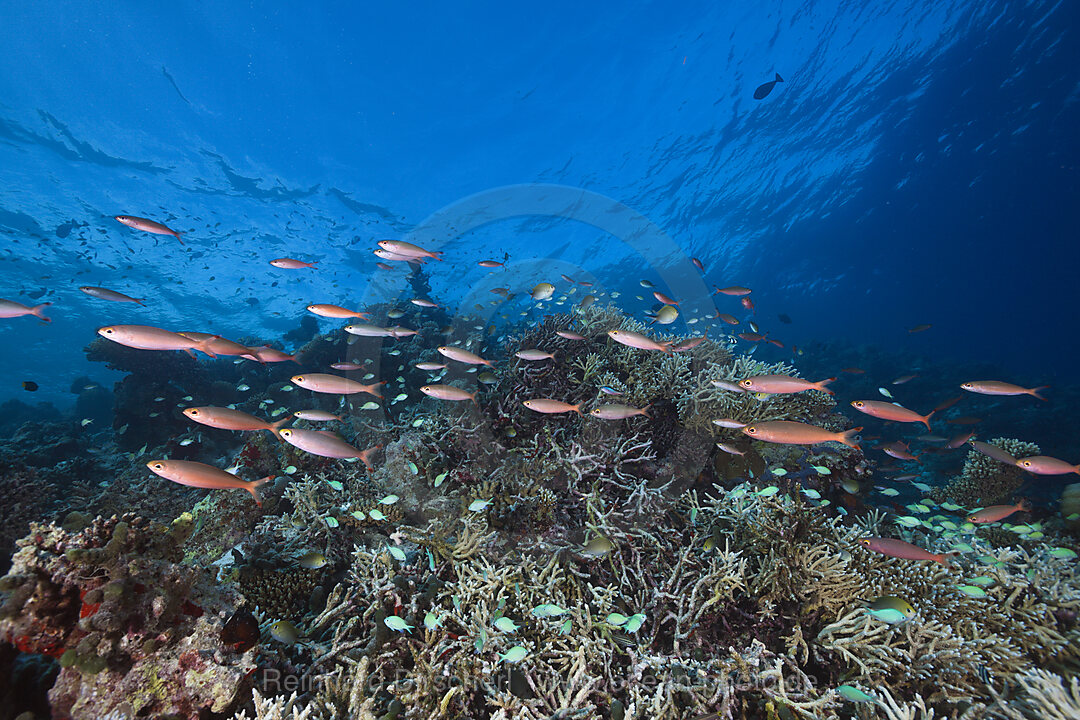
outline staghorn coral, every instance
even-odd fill
[[[944,487],[934,489],[929,495],[936,501],[941,502],[950,499],[960,504],[975,507],[987,506],[1008,501],[1030,476],[1018,468],[1002,463],[974,450],[969,450],[960,475],[954,478]],[[1039,454],[1040,450],[1036,444],[1009,438],[994,438],[988,442],[1002,449],[1017,459]]]

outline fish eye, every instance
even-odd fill
[[[189,411],[192,416],[195,416],[199,414],[199,411],[196,409],[192,409]]]
[[[154,465],[154,469],[158,469],[159,471],[163,467],[161,463],[155,463]]]
[[[741,381],[740,380],[739,385],[749,388],[752,384],[752,383],[749,379],[745,379]]]
[[[746,432],[750,434],[753,434],[757,432],[757,428],[753,426],[748,426],[750,427],[745,428]]]

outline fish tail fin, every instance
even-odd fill
[[[35,306],[31,308],[31,313],[40,319],[45,322],[51,322],[50,318],[44,315],[44,309],[52,304],[51,302],[46,302]]]
[[[212,358],[216,358],[218,356],[209,348],[209,344],[216,340],[221,339],[220,335],[215,335],[195,344],[194,348]]]
[[[776,73],[775,76],[775,82],[784,82],[783,78],[778,74],[780,73]]]
[[[665,354],[669,355],[673,355],[672,345],[672,341],[668,341],[659,343],[661,349]]]
[[[475,406],[479,409],[479,404],[477,398],[476,399],[477,392],[474,392],[470,394],[470,398],[474,405]]]
[[[443,261],[442,255],[444,251],[435,251],[429,253],[426,257],[430,257],[434,259],[439,261]]]
[[[133,298],[134,302],[140,306],[145,307],[145,302],[146,298]]]
[[[381,393],[377,392],[377,388],[387,384],[387,381],[379,381],[379,382],[372,384],[369,391],[372,395],[381,399],[384,399],[384,397]]]
[[[1047,400],[1045,397],[1039,394],[1039,390],[1045,390],[1049,388],[1049,385],[1044,385],[1033,388],[1027,392],[1028,394],[1042,401],[1046,402]]]
[[[579,417],[583,417],[583,415],[580,410],[580,403],[576,405],[572,405],[571,408],[575,413],[579,415]]]
[[[284,441],[284,439],[280,434],[280,427],[293,418],[291,415],[287,415],[284,418],[278,421],[270,423],[270,427],[268,428],[277,439]]]
[[[648,413],[648,409],[651,407],[651,403],[650,403],[645,406],[645,407],[641,409],[640,414],[651,419],[653,417]]]
[[[835,377],[830,377],[816,383],[815,384],[817,389],[830,395],[835,395],[835,393],[831,390],[824,386],[836,381],[839,378]]]
[[[172,235],[176,238],[181,245],[185,245],[185,244],[182,240],[180,234],[174,231],[172,231]]]
[[[1025,512],[1032,510],[1032,506],[1030,502],[1027,498],[1021,498],[1018,502],[1016,506],[1017,510]]]
[[[954,567],[949,559],[958,554],[956,551],[952,551],[942,554],[934,555],[934,561],[942,565],[943,567],[951,569]]]
[[[932,411],[922,418],[921,417],[921,422],[924,424],[928,431],[932,430],[929,421],[931,417],[935,414],[936,410],[932,410]]]
[[[270,475],[261,479],[250,482],[246,485],[245,489],[250,492],[258,507],[262,507],[262,498],[259,492],[259,488],[266,484],[275,478],[275,475]]]
[[[858,441],[858,433],[862,431],[863,427],[859,426],[843,432],[838,440],[838,441],[847,446],[857,450],[861,450]]]

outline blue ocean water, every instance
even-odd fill
[[[688,255],[702,259],[713,282],[753,287],[764,318],[787,313],[786,341],[842,340],[957,360],[1001,363],[1020,382],[1041,383],[1051,372],[1069,376],[1077,344],[1075,215],[1078,106],[1076,8],[1066,2],[892,3],[875,7],[823,2],[670,6],[646,3],[590,7],[558,3],[527,11],[494,5],[306,9],[280,2],[257,10],[189,4],[155,8],[125,3],[6,4],[0,38],[7,50],[0,75],[0,223],[4,263],[0,295],[19,301],[54,302],[52,326],[8,320],[0,328],[7,351],[0,358],[7,395],[22,397],[19,381],[33,378],[41,387],[34,399],[70,405],[69,379],[91,370],[79,351],[100,324],[152,317],[156,325],[198,324],[224,334],[278,335],[295,325],[305,299],[347,302],[377,294],[370,244],[381,237],[400,237],[432,215],[477,193],[528,183],[549,183],[596,192],[640,213],[672,239],[675,248],[643,256],[622,239],[573,220],[502,219],[464,235],[436,238],[454,261],[454,272],[433,277],[433,291],[451,304],[485,276],[472,260],[509,252],[523,286],[546,277],[551,259],[571,275],[589,273],[609,287],[629,286]],[[121,212],[173,222],[187,244],[133,232],[111,220]],[[151,299],[150,310],[105,306],[78,293],[82,284],[101,285]],[[287,281],[262,260],[282,254],[318,259],[325,270]],[[752,90],[778,72],[785,78],[768,97],[754,101]],[[910,337],[905,328],[931,322],[933,331]]]

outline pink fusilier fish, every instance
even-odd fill
[[[726,443],[717,443],[717,447],[721,450],[727,453],[738,456],[745,456],[745,451],[740,450],[733,445]]]
[[[503,267],[504,263],[491,260],[485,260],[483,261],[479,261],[478,264],[481,267],[486,268],[490,268]]]
[[[45,308],[52,304],[48,302],[33,306],[27,306],[17,302],[8,300],[0,300],[0,318],[12,318],[32,315],[46,322],[51,322],[51,319],[43,314]]]
[[[389,336],[398,339],[413,336],[418,334],[418,331],[408,328],[400,326],[392,326],[386,329]]]
[[[281,437],[290,444],[306,452],[323,457],[342,459],[349,458],[358,458],[363,454],[361,450],[349,444],[337,434],[326,431],[295,428],[281,429]]]
[[[376,267],[383,270],[392,270],[395,269],[391,266],[385,263],[381,262],[376,262]]]
[[[908,445],[900,441],[897,441],[881,446],[881,448],[887,455],[896,459],[903,460],[920,462],[917,455],[912,454]]]
[[[378,257],[393,262],[407,262],[419,265],[425,264],[426,260],[422,258],[413,257],[402,255],[385,250],[381,248],[377,248],[372,251]]]
[[[425,298],[414,298],[410,300],[411,303],[420,307],[427,308],[436,308],[440,307],[437,303]]]
[[[471,400],[474,404],[478,405],[476,398],[476,393],[471,393],[463,389],[450,385],[433,384],[420,387],[420,391],[427,396],[442,400],[457,401]]]
[[[119,344],[138,349],[155,350],[179,350],[190,351],[195,348],[212,357],[216,357],[215,353],[209,349],[207,340],[197,341],[178,333],[150,326],[132,325],[117,325],[98,328],[97,333],[101,336]]]
[[[183,410],[183,414],[191,420],[206,426],[233,431],[249,431],[266,430],[280,438],[279,428],[291,418],[287,418],[272,423],[238,410],[222,407],[206,406],[202,407],[190,407]]]
[[[315,266],[318,261],[306,262],[291,258],[278,258],[270,261],[270,264],[275,267],[282,269],[294,269],[315,268]]]
[[[155,460],[147,463],[147,467],[157,475],[166,479],[186,486],[207,489],[241,489],[250,493],[257,504],[261,507],[261,498],[257,489],[276,477],[272,475],[251,482],[245,481],[221,469],[198,462],[174,460]]]
[[[972,381],[963,383],[959,386],[967,391],[979,394],[999,396],[1029,395],[1045,402],[1046,398],[1039,394],[1039,390],[1048,389],[1048,385],[1039,386],[1032,388],[1027,388],[1006,382],[986,380],[987,381]]]
[[[379,247],[391,253],[409,258],[431,258],[442,261],[441,252],[431,252],[414,244],[403,241],[393,240],[382,240],[377,243]]]
[[[334,414],[323,410],[312,409],[310,410],[299,410],[292,413],[292,415],[300,419],[315,422],[340,421],[340,416]]]
[[[118,215],[113,218],[119,222],[129,227],[142,231],[160,235],[170,235],[174,237],[183,245],[180,235],[165,225],[149,219],[134,216]]]
[[[691,350],[697,347],[707,339],[707,331],[703,336],[699,337],[690,338],[672,346],[672,352],[683,352]]]
[[[606,404],[593,409],[589,414],[594,417],[607,420],[620,420],[640,415],[647,417],[651,417],[647,411],[650,406],[641,409],[626,405],[620,404]]]
[[[997,522],[1006,518],[1017,512],[1025,512],[1031,510],[1031,505],[1026,499],[1022,499],[1014,505],[999,505],[986,507],[974,513],[967,518],[967,521],[976,524],[983,524]]]
[[[391,337],[391,332],[389,329],[370,324],[358,323],[345,325],[344,329],[347,333],[363,337]]]
[[[555,331],[557,335],[565,339],[576,341],[584,341],[585,337],[576,332],[564,330]]]
[[[752,438],[778,444],[812,445],[827,442],[837,442],[856,449],[860,449],[856,437],[863,428],[857,427],[843,432],[835,432],[816,426],[793,421],[769,421],[746,425],[741,429],[743,433]]]
[[[858,542],[865,547],[876,552],[895,558],[920,561],[932,561],[940,564],[947,568],[951,567],[948,558],[956,553],[934,554],[922,548],[898,539],[886,538],[867,537],[861,538]]]
[[[79,290],[92,297],[112,302],[129,302],[144,306],[144,299],[134,298],[122,293],[104,288],[91,286],[80,286]]]
[[[672,353],[671,347],[672,341],[658,342],[638,333],[627,330],[610,330],[607,334],[615,341],[632,348],[646,350],[657,350],[668,354]]]
[[[833,395],[833,391],[824,386],[835,381],[837,377],[830,377],[817,382],[813,382],[805,379],[783,375],[760,375],[748,377],[738,382],[739,386],[745,390],[756,392],[765,392],[771,394],[788,394],[797,393],[809,390],[818,390]]]
[[[974,436],[975,432],[968,432],[951,437],[946,444],[947,449],[957,449],[968,443]]]
[[[748,295],[752,292],[749,288],[738,286],[732,286],[724,288],[719,288],[718,286],[714,286],[715,289],[713,294],[721,294],[738,297]]]
[[[679,303],[673,299],[663,293],[659,291],[654,291],[653,294],[657,301],[662,303],[666,305],[674,306],[678,306]]]
[[[448,366],[446,363],[433,362],[426,361],[424,362],[420,362],[413,364],[416,368],[427,371],[436,371],[444,369]]]
[[[976,451],[991,458],[1009,465],[1017,465],[1017,459],[1003,449],[995,445],[972,439],[967,443]]]
[[[356,371],[364,369],[366,365],[363,365],[351,362],[341,362],[337,363],[333,363],[330,367],[333,369],[344,371]]]
[[[203,343],[206,349],[214,355],[247,357],[258,360],[252,348],[240,344],[217,335],[207,333],[186,331],[176,333],[198,343]]]
[[[343,307],[331,304],[310,304],[306,309],[314,314],[324,317],[336,319],[358,318],[363,319],[367,319],[369,314],[347,309]]]
[[[580,408],[580,404],[575,405],[552,399],[532,399],[523,401],[523,405],[529,409],[544,414],[556,414],[570,412],[574,412],[581,416]]]
[[[746,424],[736,420],[728,418],[722,418],[718,419],[714,419],[712,424],[729,429],[740,429],[746,426]]]
[[[367,385],[337,375],[316,373],[298,375],[291,378],[293,383],[305,389],[320,393],[345,395],[361,393],[366,393],[378,398],[384,397],[376,390],[387,382],[381,381],[373,384]]]
[[[920,415],[916,412],[895,404],[882,401],[864,400],[855,400],[850,403],[852,407],[863,413],[880,419],[898,422],[921,422],[930,430],[929,418],[934,414],[934,410],[924,416]]]
[[[295,354],[288,354],[280,350],[265,345],[260,347],[251,348],[251,353],[259,362],[266,363],[273,363],[289,361],[300,364],[300,361],[296,358]]]
[[[538,350],[540,349],[527,349],[515,353],[515,356],[521,359],[529,361],[554,360],[554,353]]]
[[[491,362],[482,358],[474,353],[464,349],[451,346],[440,346],[436,350],[444,356],[456,361],[468,364],[492,366]]]
[[[1062,460],[1047,456],[1034,456],[1017,459],[1016,466],[1031,473],[1041,475],[1058,475],[1074,473],[1080,474],[1080,465],[1073,465]]]

